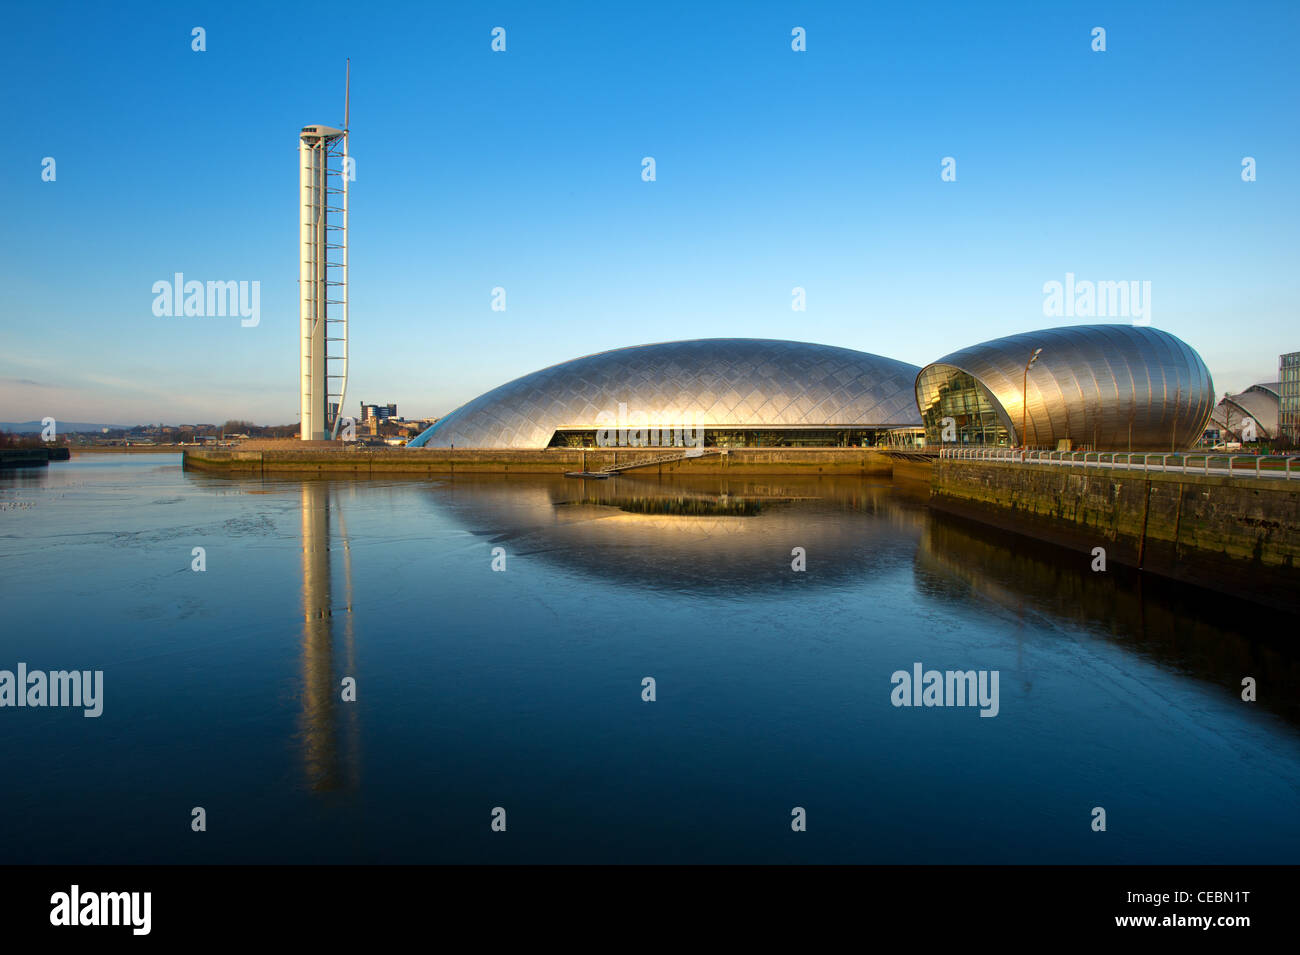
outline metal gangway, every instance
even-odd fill
[[[613,474],[637,468],[645,467],[694,458],[698,458],[708,454],[718,453],[720,449],[714,448],[703,449],[693,448],[684,448],[648,459],[644,459],[629,463],[609,465],[593,473]]]

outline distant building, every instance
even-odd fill
[[[1279,364],[1279,388],[1280,394],[1279,431],[1281,436],[1293,443],[1300,443],[1300,351],[1280,355]]]
[[[361,422],[366,423],[376,419],[381,422],[386,422],[391,418],[397,418],[397,404],[378,405],[361,402]]]
[[[1225,395],[1213,411],[1207,430],[1207,438],[1214,432],[1213,440],[1265,441],[1275,439],[1279,433],[1280,405],[1280,383],[1257,383],[1238,394]]]

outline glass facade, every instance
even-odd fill
[[[1011,438],[987,390],[974,377],[951,366],[931,365],[924,369],[917,381],[917,392],[927,445],[936,446],[955,443],[960,446],[982,446],[1003,447],[1010,446]],[[945,443],[943,436],[944,418],[952,418],[954,430]]]
[[[1281,437],[1293,444],[1300,443],[1300,352],[1294,352],[1280,356],[1280,417],[1279,421]]]
[[[826,428],[809,429],[761,428],[740,429],[703,427],[704,447],[733,448],[852,447],[871,447],[880,444],[894,445],[902,442],[898,429]],[[681,434],[669,426],[658,428],[647,427],[640,429],[629,427],[621,437],[617,428],[611,428],[608,437],[610,447],[682,447],[682,436],[692,441],[694,433],[690,426],[681,429]],[[597,430],[566,430],[556,430],[549,443],[549,447],[594,448],[599,446]]]

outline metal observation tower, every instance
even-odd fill
[[[353,175],[348,149],[350,60],[345,91],[344,129],[318,125],[302,127],[299,145],[300,183],[300,348],[301,440],[331,440],[338,435],[347,382],[348,350],[348,184]]]

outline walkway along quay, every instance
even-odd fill
[[[1079,551],[1081,572],[1091,572],[1094,548],[1104,548],[1107,563],[1117,563],[1292,612],[1300,612],[1300,457],[1263,457],[1192,452],[1182,454],[1070,453],[944,450],[931,465],[931,508]]]
[[[706,448],[700,456],[690,457],[678,450],[662,447],[631,448],[463,449],[423,448],[368,448],[329,442],[294,442],[299,448],[185,449],[183,457],[184,468],[235,473],[337,476],[410,475],[445,476],[459,474],[596,472],[646,474],[825,474],[891,477],[893,464],[888,454],[869,448]]]

